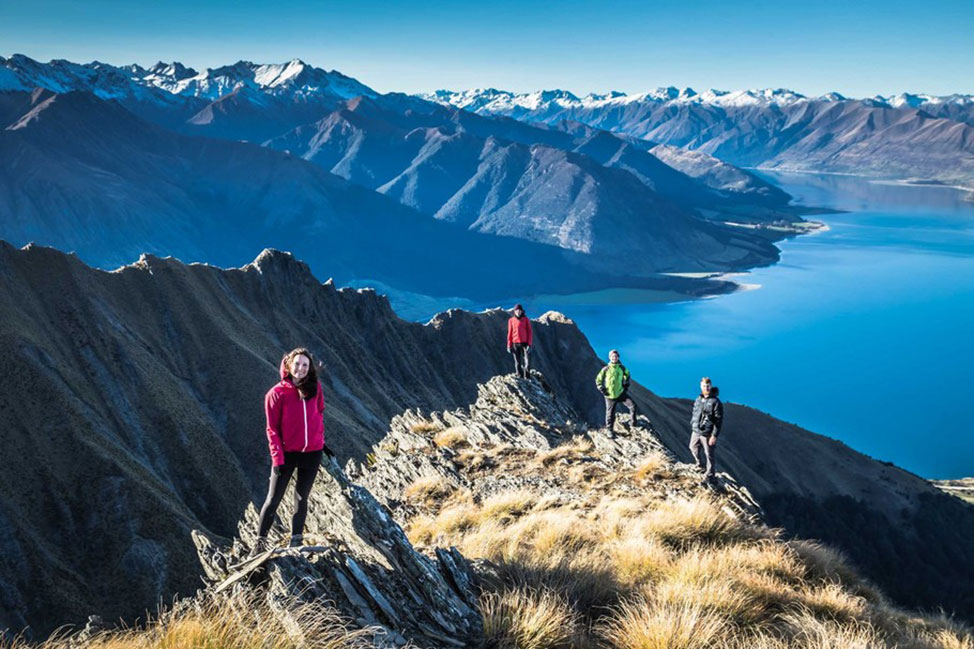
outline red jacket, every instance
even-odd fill
[[[526,315],[519,318],[512,316],[508,322],[507,346],[509,347],[514,343],[525,343],[528,345],[532,345],[532,329],[530,320]]]
[[[287,369],[283,360],[280,369],[281,381],[272,387],[265,395],[266,432],[273,465],[278,466],[284,464],[284,452],[309,452],[321,450],[324,446],[324,431],[323,418],[324,402],[321,384],[318,384],[317,397],[303,401],[297,388],[287,377]]]

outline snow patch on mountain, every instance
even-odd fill
[[[785,106],[802,102],[819,101],[832,102],[849,101],[847,97],[837,92],[830,92],[818,97],[809,97],[788,89],[759,89],[730,91],[711,89],[700,92],[688,87],[681,89],[672,86],[658,88],[646,92],[630,94],[614,91],[604,94],[591,93],[581,98],[565,90],[551,90],[528,93],[516,93],[494,89],[476,89],[461,91],[439,90],[418,95],[423,99],[475,112],[490,113],[507,113],[517,109],[536,111],[552,108],[574,108],[593,109],[647,103],[695,104],[729,107],[764,106]],[[946,96],[903,93],[897,95],[883,96],[879,95],[863,100],[895,108],[907,107],[918,108],[928,104],[956,104],[962,106],[974,105],[974,95],[955,94]]]
[[[95,61],[83,65],[59,59],[41,63],[21,54],[15,54],[8,59],[0,58],[0,90],[25,90],[40,87],[59,93],[75,90],[88,91],[103,99],[136,98],[142,100],[154,99],[167,103],[172,100],[160,95],[159,90],[171,96],[196,97],[213,101],[232,93],[247,90],[262,94],[310,99],[317,97],[334,97],[346,99],[361,95],[373,97],[378,94],[363,84],[334,70],[329,72],[295,59],[283,64],[257,64],[246,61],[198,72],[177,62],[166,63],[161,61],[147,69],[137,65],[115,66]]]

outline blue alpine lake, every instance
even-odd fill
[[[529,316],[536,317],[549,308],[559,310],[577,322],[600,356],[617,347],[636,380],[662,396],[694,397],[701,375],[710,375],[726,400],[751,406],[815,432],[841,440],[857,450],[931,478],[954,478],[974,475],[974,400],[970,386],[974,373],[974,209],[962,191],[945,187],[883,184],[849,176],[764,173],[791,194],[799,205],[828,207],[846,212],[809,217],[827,223],[829,230],[784,241],[780,263],[732,278],[754,288],[715,298],[675,302],[638,301],[628,295],[525,300]]]

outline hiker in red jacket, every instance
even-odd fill
[[[521,378],[529,378],[529,354],[533,336],[530,319],[526,316],[522,305],[518,304],[514,306],[513,315],[508,321],[507,348],[508,353],[514,353],[515,373]]]
[[[291,523],[291,548],[303,544],[303,530],[308,508],[308,500],[323,454],[334,456],[325,444],[323,419],[324,401],[315,363],[310,352],[304,348],[297,348],[286,354],[280,364],[280,381],[265,394],[266,431],[272,464],[268,493],[260,512],[257,542],[254,553],[267,549],[267,536],[292,474],[297,473],[295,489],[295,509]]]

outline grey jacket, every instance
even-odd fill
[[[691,417],[691,431],[703,436],[719,435],[723,419],[723,406],[718,397],[718,389],[713,386],[709,396],[698,395],[694,402]]]

